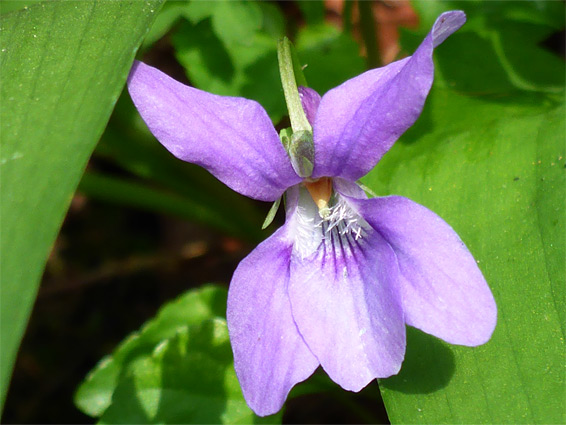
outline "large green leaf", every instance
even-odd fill
[[[86,163],[107,122],[115,102],[124,84],[136,50],[160,6],[161,0],[141,2],[74,2],[56,1],[38,4],[2,16],[0,21],[2,82],[0,96],[2,130],[1,151],[1,282],[0,328],[2,349],[0,374],[1,400],[5,396],[15,355],[32,306],[45,261]]]
[[[31,6],[33,4],[38,3],[42,0],[5,0],[0,3],[0,14],[4,14]]]
[[[473,348],[452,346],[414,329],[409,329],[406,360],[399,375],[379,382],[389,416],[393,423],[562,423],[566,420],[563,401],[566,397],[564,346],[566,261],[565,244],[565,110],[563,102],[564,62],[536,45],[560,26],[555,17],[564,13],[563,6],[549,2],[415,2],[425,27],[429,27],[442,10],[461,8],[468,13],[468,23],[435,52],[438,77],[422,116],[364,180],[376,193],[404,195],[432,209],[453,226],[474,255],[494,294],[498,307],[498,323],[492,339],[484,346]]]
[[[404,195],[434,210],[453,226],[473,253],[494,293],[499,311],[498,325],[491,341],[482,347],[470,348],[451,346],[414,330],[409,331],[407,357],[400,374],[381,383],[384,398],[392,423],[558,423],[564,421],[564,335],[560,325],[564,323],[565,222],[563,211],[565,195],[564,107],[555,105],[550,99],[533,96],[508,96],[503,104],[465,97],[439,88],[431,94],[425,114],[403,140],[394,147],[364,182],[378,193]]]

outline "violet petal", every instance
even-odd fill
[[[227,320],[232,348],[234,353],[235,369],[245,398],[248,404],[258,415],[263,416],[275,413],[281,409],[289,392],[293,386],[309,377],[317,367],[319,363],[302,339],[292,318],[287,290],[289,275],[289,261],[291,253],[291,243],[285,236],[285,226],[253,250],[239,265],[235,272],[230,285],[228,297]]]
[[[301,181],[292,168],[288,157],[266,112],[257,102],[241,98],[218,96],[181,84],[160,71],[137,61],[131,70],[128,82],[129,92],[142,117],[155,137],[174,155],[183,160],[202,166],[227,185],[241,194],[260,200],[271,201],[278,199],[286,188]]]
[[[318,108],[321,100],[321,96],[314,89],[302,86],[299,86],[298,89],[301,102],[303,108],[305,112],[307,119],[312,126],[314,126],[315,119]]]
[[[397,288],[398,266],[392,249],[377,232],[369,228],[362,238],[357,240],[351,235],[340,235],[337,227],[324,235],[318,248],[310,255],[303,257],[304,252],[296,247],[291,258],[291,276],[289,290],[293,316],[302,336],[331,379],[347,390],[358,391],[374,379],[394,375],[400,370],[405,350],[405,326]],[[299,234],[296,239],[298,244],[302,238]],[[296,232],[306,233],[304,228]]]
[[[401,290],[406,323],[453,344],[472,346],[483,344],[489,340],[496,324],[497,310],[493,296],[475,260],[464,244],[452,228],[436,214],[424,207],[406,198],[398,196],[392,196],[365,200],[350,199],[367,222],[385,238],[396,253],[401,273]]]
[[[445,12],[437,19],[431,31],[414,54],[410,57],[393,63],[384,67],[368,71],[327,92],[321,100],[314,126],[315,164],[312,178],[327,176],[337,176],[355,181],[369,172],[394,143],[419,117],[432,84],[434,73],[432,57],[433,49],[461,26],[465,21],[465,14],[460,11]]]

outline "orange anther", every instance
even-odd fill
[[[309,182],[305,181],[304,184],[318,208],[319,211],[324,209],[327,205],[329,201],[332,194],[332,183],[331,179],[327,177],[323,177],[313,182]]]

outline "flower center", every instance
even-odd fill
[[[319,213],[322,218],[325,218],[329,213],[330,209],[328,208],[328,204],[332,195],[332,183],[331,179],[327,177],[324,177],[312,182],[306,181],[304,183],[305,186],[319,210]]]
[[[339,251],[347,254],[353,246],[361,243],[370,226],[347,202],[340,194],[333,191],[331,178],[322,178],[314,182],[303,182],[304,187],[300,191],[299,202],[296,215],[294,228],[295,232],[295,241],[294,248],[301,258],[307,258],[323,244],[324,250]]]

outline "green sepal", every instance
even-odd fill
[[[289,39],[285,37],[278,42],[278,58],[281,80],[290,120],[292,128],[294,132],[303,131],[308,131],[312,132],[312,128],[307,118],[301,102],[297,86],[296,73],[300,66],[298,60],[294,61],[291,47],[291,43]],[[300,82],[306,82],[303,75]],[[299,74],[302,75],[302,69]]]
[[[280,130],[279,136],[282,143],[286,151],[288,152],[289,148],[289,146],[293,132],[291,128],[289,127],[290,128],[285,128]]]
[[[314,145],[312,132],[306,131],[301,131],[293,132],[291,128],[286,128],[281,130],[279,136],[282,143],[289,156],[293,168],[298,175],[304,178],[311,176],[314,166]]]
[[[266,229],[273,221],[279,208],[281,202],[281,198],[278,198],[273,204],[268,213],[262,225],[262,230]]]
[[[298,175],[304,178],[311,177],[314,165],[314,145],[312,132],[303,130],[299,131],[293,132],[288,147],[288,152],[293,168]]]
[[[357,181],[358,186],[367,194],[371,195],[373,197],[378,197],[378,195],[371,189],[370,188],[359,181]]]

